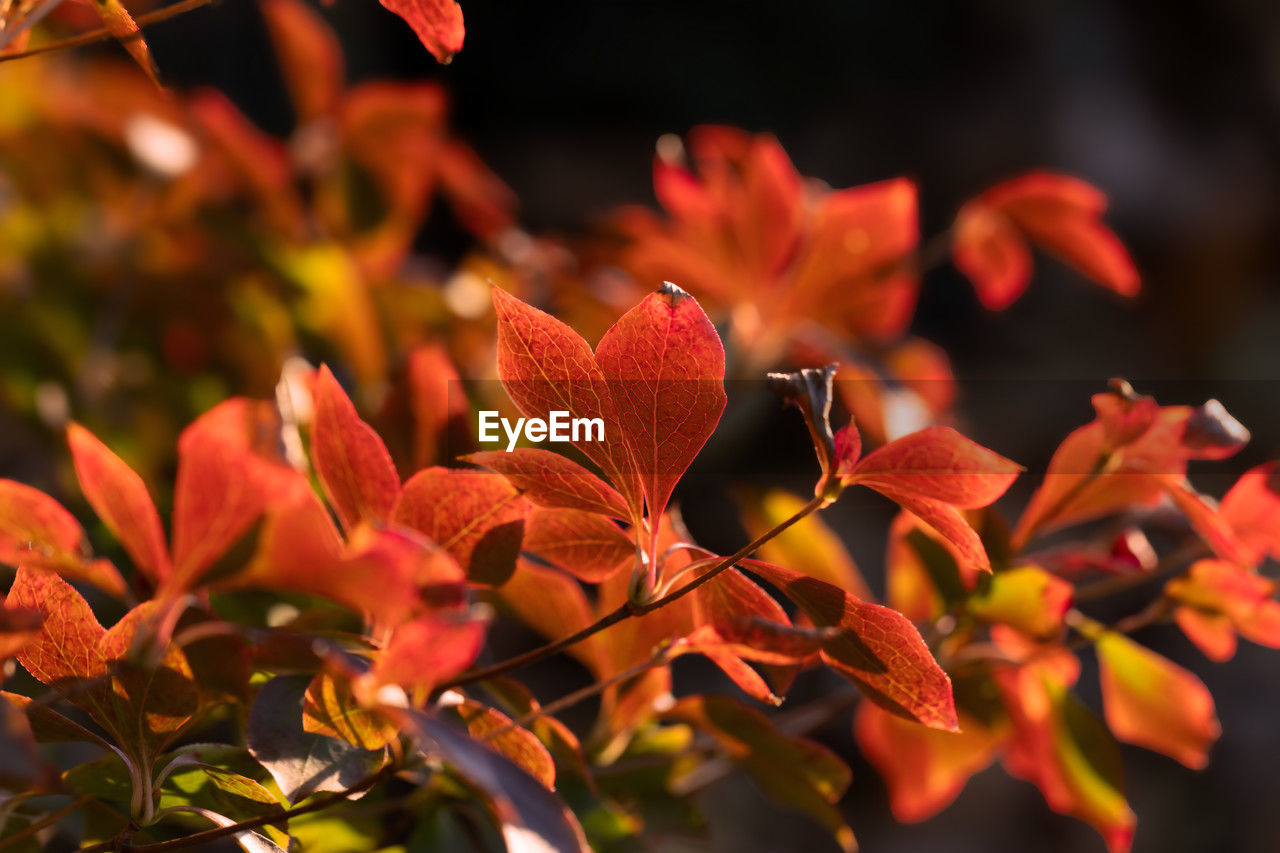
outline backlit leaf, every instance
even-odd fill
[[[128,552],[138,569],[156,583],[164,582],[172,572],[165,536],[158,513],[142,479],[118,457],[87,430],[77,424],[71,424],[67,434],[82,492],[94,510]]]
[[[522,549],[588,583],[599,583],[635,559],[635,544],[613,521],[594,513],[573,509],[553,509],[535,508],[527,517]]]
[[[409,24],[423,44],[440,63],[448,64],[456,53],[461,50],[465,33],[461,7],[453,0],[380,0],[384,6],[401,17]]]
[[[631,516],[625,500],[614,488],[580,465],[554,452],[536,448],[516,448],[513,452],[495,451],[483,451],[466,456],[466,460],[501,474],[532,502],[546,507],[572,509],[602,514],[625,520]]]
[[[353,405],[326,365],[322,366],[316,376],[314,392],[314,418],[311,436],[311,451],[317,474],[345,529],[350,530],[360,521],[382,523],[387,521],[400,490],[400,480],[390,455],[376,432],[360,419]]]
[[[783,568],[748,559],[741,565],[772,583],[806,613],[816,626],[847,629],[840,636],[825,643],[821,654],[825,663],[858,685],[870,699],[893,713],[934,728],[954,731],[957,725],[950,680],[934,660],[915,627],[902,615],[888,608],[864,602],[837,587]]]
[[[1118,739],[1163,753],[1194,769],[1204,768],[1208,760],[1208,749],[1221,733],[1211,695],[1198,677],[1117,632],[1106,632],[1096,640],[1106,722]]]

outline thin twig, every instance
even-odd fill
[[[23,51],[0,56],[0,62],[7,62],[55,51],[74,48],[105,41],[115,38],[107,28],[99,29],[34,47]],[[165,8],[135,17],[136,24],[140,27],[166,20],[213,3],[216,0],[183,0]],[[141,31],[117,39],[123,43],[143,38]]]
[[[0,841],[0,849],[4,849],[16,844],[20,841],[32,836],[41,830],[58,822],[69,815],[92,802],[96,798],[86,795],[80,797],[65,807],[29,825],[23,830]]]
[[[628,618],[642,616],[661,608],[689,594],[741,560],[747,557],[761,546],[824,505],[826,498],[818,495],[788,519],[755,539],[734,554],[719,561],[708,571],[684,586],[654,601],[642,605],[626,602],[594,623],[566,637],[501,662],[462,675],[440,685],[440,689],[449,689],[489,678],[536,663],[563,651]]]

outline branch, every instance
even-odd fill
[[[734,554],[719,561],[708,571],[681,588],[651,602],[639,605],[628,601],[594,623],[566,637],[501,662],[464,674],[440,685],[439,689],[449,689],[489,678],[536,663],[563,651],[628,618],[642,616],[661,608],[685,596],[711,580],[793,525],[821,507],[827,499],[817,495],[792,516],[746,545]]]
[[[99,29],[55,41],[19,52],[0,55],[0,63],[16,60],[59,50],[73,48],[110,40],[114,37],[107,28]],[[182,0],[174,5],[135,17],[135,23],[140,27],[166,20],[213,3],[216,0]],[[122,43],[143,38],[140,31],[117,39]]]
[[[94,797],[86,795],[80,797],[62,809],[49,815],[31,824],[21,831],[14,834],[5,839],[0,841],[0,849],[4,849],[14,845],[18,842],[34,835],[41,830],[58,822],[93,801]]]
[[[383,779],[395,773],[397,768],[390,763],[377,772],[343,790],[316,799],[309,803],[291,808],[272,815],[247,820],[234,824],[203,831],[166,841],[136,845],[114,839],[81,849],[78,853],[109,853],[113,851],[132,851],[136,853],[155,853],[195,846],[261,827],[285,822],[294,817],[321,810],[345,801],[352,795],[371,788]]]

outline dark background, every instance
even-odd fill
[[[620,202],[652,203],[649,162],[656,137],[707,121],[776,132],[801,171],[840,187],[907,173],[920,181],[925,235],[943,230],[960,203],[995,181],[1035,166],[1074,173],[1102,187],[1113,201],[1109,221],[1131,248],[1144,278],[1144,295],[1128,304],[1043,259],[1027,297],[1003,315],[984,314],[959,275],[946,268],[929,277],[914,330],[946,348],[962,381],[961,419],[969,435],[1030,467],[1029,486],[1066,430],[1089,419],[1088,394],[1113,374],[1125,376],[1166,403],[1197,403],[1214,394],[1255,433],[1255,444],[1236,461],[1205,467],[1200,487],[1217,493],[1238,471],[1280,452],[1279,350],[1280,5],[1260,0],[1164,3],[1040,2],[651,2],[463,0],[468,32],[464,50],[448,68],[437,66],[405,25],[372,0],[341,0],[325,13],[342,34],[352,81],[378,77],[439,78],[453,91],[456,128],[520,195],[523,225],[536,232],[576,232]],[[1157,755],[1125,748],[1131,802],[1140,819],[1135,851],[1280,851],[1280,657],[1245,645],[1232,663],[1212,667],[1173,629],[1151,629],[1139,637],[1200,674],[1217,696],[1224,732],[1207,771],[1197,774]],[[854,762],[856,780],[844,804],[865,851],[1102,850],[1089,827],[1049,813],[1036,790],[994,769],[974,779],[954,807],[919,827],[893,824],[876,774],[856,757],[845,719],[819,734]],[[177,86],[221,86],[262,126],[286,135],[293,121],[255,7],[249,0],[228,0],[151,29],[158,63]],[[707,791],[717,849],[826,850],[820,831],[764,808],[747,783],[731,779]],[[853,502],[831,516],[876,584],[885,511]],[[1087,665],[1081,688],[1097,707],[1093,671]]]

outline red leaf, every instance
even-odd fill
[[[466,461],[488,468],[502,475],[531,501],[546,507],[572,509],[605,515],[624,520],[630,519],[630,514],[625,499],[612,487],[590,471],[565,457],[551,451],[533,448],[516,448],[513,452],[495,451],[482,451],[465,457]]]
[[[1242,550],[1242,555],[1248,563],[1255,564],[1268,554],[1274,557],[1280,556],[1280,477],[1277,473],[1280,468],[1275,461],[1248,470],[1225,495],[1221,504],[1220,514],[1235,533]]]
[[[411,27],[424,45],[441,64],[448,64],[456,53],[461,50],[465,34],[462,11],[456,0],[381,0],[382,5],[404,19]]]
[[[1004,310],[1021,296],[1029,283],[1032,271],[1031,254],[1025,240],[1006,217],[979,202],[970,202],[959,213],[955,224],[952,250],[954,263],[971,281],[982,304],[991,311]]]
[[[38,490],[14,481],[0,479],[0,563],[16,566],[21,564],[47,569],[73,579],[83,579],[118,597],[125,593],[125,582],[116,569],[106,560],[90,560],[83,530],[73,516],[55,500]]]
[[[81,488],[90,505],[127,551],[138,569],[157,584],[165,581],[172,571],[163,529],[156,509],[141,478],[87,430],[77,424],[70,424],[67,434]]]
[[[885,780],[893,816],[902,822],[917,822],[932,816],[950,804],[961,791],[970,777],[992,763],[1003,741],[1004,736],[962,713],[959,732],[946,732],[924,727],[891,714],[870,703],[864,703],[858,708],[853,730],[859,747]]]
[[[744,560],[741,565],[772,583],[800,607],[817,626],[847,629],[840,637],[823,644],[822,659],[831,667],[857,684],[870,699],[893,713],[934,728],[953,731],[957,725],[950,680],[934,660],[915,627],[902,615],[888,608],[864,602],[834,586],[783,568],[753,560]]]
[[[454,470],[436,467],[418,472],[406,483],[392,511],[392,521],[418,531],[449,552],[466,571],[468,578],[477,583],[500,585],[512,575],[520,548],[525,517],[529,509],[527,502],[501,476],[486,472]]]
[[[311,491],[305,477],[282,461],[278,450],[280,423],[275,407],[270,403],[235,397],[212,408],[183,431],[178,443],[179,462],[175,488],[173,528],[174,570],[170,585],[175,591],[188,588],[243,536],[270,506],[286,504]]]
[[[330,115],[335,111],[344,86],[341,47],[333,31],[316,11],[300,0],[267,0],[259,6],[270,35],[300,126]]]
[[[883,487],[877,490],[919,519],[946,541],[962,572],[991,572],[990,561],[980,538],[961,512],[951,505],[935,500],[920,497],[914,493],[894,491]]]
[[[327,367],[323,365],[316,376],[314,394],[315,412],[311,436],[311,451],[317,474],[329,500],[346,530],[361,522],[386,523],[400,491],[400,480],[390,455],[376,432],[360,419],[352,403]]]
[[[468,416],[467,400],[460,390],[460,380],[455,367],[443,349],[436,344],[422,344],[411,350],[407,360],[407,368],[411,411],[414,422],[413,460],[415,471],[441,462],[446,450],[443,444],[453,425]]]
[[[321,595],[371,617],[371,621],[394,627],[418,606],[419,575],[438,558],[428,544],[391,531],[373,531],[360,527],[346,548],[324,505],[313,494],[270,513],[262,533],[258,554],[249,570],[229,580],[230,587],[259,586]]]
[[[930,427],[894,440],[862,458],[853,468],[842,476],[847,484],[859,484],[881,491],[912,495],[962,508],[979,508],[991,504],[1005,492],[1022,469],[1015,463],[971,441],[949,427]]]
[[[1096,640],[1105,716],[1108,725],[1118,739],[1163,753],[1194,769],[1202,769],[1208,763],[1208,749],[1221,733],[1211,695],[1200,679],[1191,673],[1119,633],[1106,632]]]
[[[572,418],[601,419],[605,425],[605,442],[583,441],[575,445],[604,472],[627,500],[633,518],[640,517],[642,496],[630,454],[618,428],[619,418],[604,375],[587,343],[564,323],[495,288],[493,298],[498,320],[498,374],[511,399],[525,416],[547,419],[552,410],[568,411]]]
[[[635,558],[635,544],[613,521],[596,514],[573,509],[555,509],[535,508],[526,519],[523,549],[586,582],[598,583],[611,576]]]
[[[157,665],[144,667],[131,662],[139,631],[153,631],[157,620],[164,615],[163,604],[151,600],[131,610],[104,635],[101,641],[102,655],[118,669],[113,684],[116,712],[121,721],[121,729],[130,739],[141,738],[154,749],[162,745],[185,724],[198,709],[199,694],[191,668],[183,651],[173,644],[165,647],[163,658]]]
[[[556,768],[553,758],[547,749],[531,731],[512,724],[511,718],[497,710],[474,701],[465,700],[454,708],[466,725],[469,733],[478,740],[484,742],[510,759],[551,790],[555,791]]]
[[[1106,199],[1098,190],[1078,179],[1047,173],[1033,173],[999,184],[962,208],[955,224],[953,252],[957,266],[971,278],[983,303],[993,310],[1000,310],[1021,296],[1030,272],[1030,259],[1024,239],[1030,239],[1089,278],[1122,295],[1134,296],[1140,288],[1139,276],[1127,252],[1114,233],[1101,224],[1100,217],[1106,207]]]
[[[13,605],[6,605],[4,599],[0,598],[0,668],[4,665],[15,653],[36,637],[44,617],[39,611]]]
[[[459,674],[473,663],[483,646],[487,625],[485,621],[461,617],[455,618],[430,614],[399,626],[385,649],[379,655],[372,671],[374,683],[399,685],[407,690],[420,689],[425,692]]]
[[[694,298],[668,282],[619,319],[600,341],[595,356],[614,400],[618,425],[638,472],[650,519],[661,518],[677,482],[715,430],[727,401],[723,386],[725,370],[724,351],[714,327]]]

